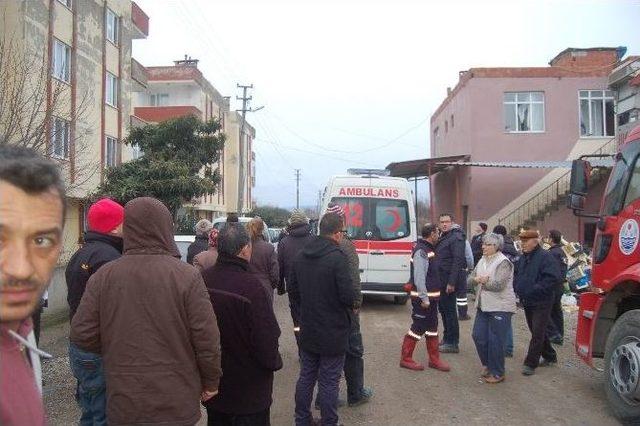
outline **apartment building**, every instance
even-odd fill
[[[568,48],[552,59],[547,67],[503,68],[474,68],[460,72],[458,84],[453,90],[448,89],[446,97],[431,118],[430,151],[434,161],[442,157],[460,159],[459,164],[448,166],[433,175],[432,190],[433,203],[437,211],[453,212],[460,223],[470,230],[476,222],[502,223],[512,230],[524,225],[535,226],[545,231],[550,227],[559,227],[571,240],[584,236],[585,226],[560,205],[568,180],[567,168],[559,168],[559,163],[582,155],[615,149],[615,94],[608,87],[608,76],[624,54],[619,48]],[[562,210],[560,214],[552,215],[553,210]]]
[[[135,117],[147,123],[156,123],[169,119],[193,114],[204,120],[216,118],[221,122],[223,130],[227,137],[225,147],[218,160],[217,167],[221,180],[216,194],[207,194],[199,199],[192,207],[200,218],[213,219],[238,210],[240,163],[241,154],[244,161],[244,189],[240,211],[246,213],[252,209],[252,189],[255,184],[255,156],[250,149],[255,136],[255,129],[248,123],[242,124],[242,118],[236,111],[230,111],[229,98],[222,96],[206,78],[198,67],[198,60],[185,56],[185,58],[174,62],[174,66],[151,66],[146,68],[147,78],[147,91],[135,93],[133,100]]]
[[[138,64],[131,57],[132,39],[147,38],[150,18],[131,0],[14,0],[0,2],[0,28],[5,63],[21,58],[26,62],[18,64],[27,82],[21,86],[20,78],[10,75],[5,76],[4,86],[19,87],[20,96],[24,96],[25,109],[37,112],[31,117],[42,124],[43,144],[32,144],[60,163],[69,187],[69,193],[63,251],[57,272],[50,288],[50,305],[54,309],[66,306],[66,287],[62,271],[69,257],[76,251],[85,229],[85,209],[87,197],[102,181],[106,169],[133,158],[136,154],[132,149],[121,144],[131,122],[132,111],[130,95],[132,91],[145,89],[145,79]],[[30,117],[24,116],[19,119],[24,122]]]
[[[640,56],[630,56],[623,61],[613,70],[608,79],[609,85],[614,94],[615,102],[617,133],[619,142],[623,142],[626,137],[631,130],[640,124]]]

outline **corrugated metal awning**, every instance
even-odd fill
[[[477,162],[469,161],[467,162],[437,162],[436,164],[440,166],[451,166],[474,167],[508,168],[548,169],[553,168],[563,168],[570,169],[572,165],[572,161],[540,161],[518,162]],[[593,167],[613,167],[613,157],[609,158],[604,158],[590,159],[590,162]]]

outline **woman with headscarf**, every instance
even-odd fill
[[[217,240],[219,231],[215,227],[209,232],[208,239],[208,250],[201,252],[194,257],[193,261],[193,265],[201,271],[201,272],[215,265],[218,257],[217,244]]]
[[[505,377],[505,344],[512,314],[516,311],[516,305],[513,287],[513,265],[501,251],[504,241],[502,235],[492,233],[484,236],[482,246],[483,255],[468,279],[469,283],[477,287],[476,305],[477,309],[472,335],[480,359],[483,367],[482,376],[485,382],[493,384],[502,382]]]
[[[247,230],[250,236],[252,245],[252,252],[250,262],[250,270],[256,276],[267,292],[271,302],[273,300],[273,290],[277,287],[279,280],[279,268],[276,253],[273,245],[265,241],[263,236],[265,225],[261,218],[255,217],[248,222],[247,226]]]

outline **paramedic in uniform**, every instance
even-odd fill
[[[424,335],[429,359],[428,367],[443,371],[450,371],[450,366],[439,358],[438,339],[438,301],[440,294],[440,284],[436,265],[435,246],[438,240],[438,231],[437,226],[429,224],[423,227],[421,231],[421,237],[418,241],[412,255],[412,281],[417,291],[417,297],[412,297],[412,324],[404,339],[402,347],[400,366],[412,370],[424,370],[424,366],[411,359],[416,345]]]

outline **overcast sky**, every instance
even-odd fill
[[[447,86],[454,87],[460,70],[483,66],[546,66],[551,58],[567,47],[628,46],[628,54],[640,54],[640,0],[608,1],[431,1],[375,0],[349,1],[135,0],[150,17],[150,33],[147,39],[134,41],[133,55],[144,65],[168,65],[187,54],[200,60],[199,67],[210,82],[224,95],[233,97],[232,109],[241,108],[234,96],[241,94],[236,83],[254,85],[252,106],[265,108],[248,116],[248,122],[256,128],[257,180],[254,196],[258,203],[290,207],[295,205],[294,169],[301,169],[301,206],[315,206],[317,195],[331,175],[345,172],[350,167],[384,168],[390,162],[428,157],[429,118],[445,97]]]

